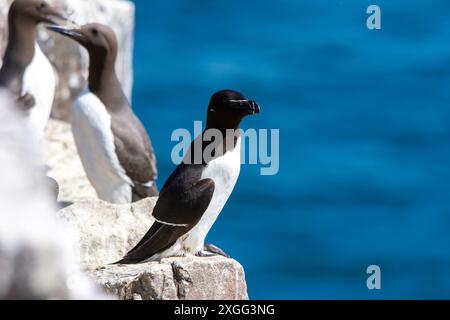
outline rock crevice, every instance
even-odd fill
[[[178,262],[176,261],[172,263],[172,267],[174,279],[175,286],[177,290],[177,293],[178,299],[185,299],[188,291],[189,291],[190,286],[192,286],[192,280],[188,271],[183,268],[183,266]]]

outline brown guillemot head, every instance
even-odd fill
[[[115,63],[118,51],[118,42],[114,31],[109,27],[105,25],[96,23],[91,23],[78,28],[67,28],[59,26],[48,26],[47,28],[64,36],[74,40],[84,47],[88,51],[90,59],[88,87],[94,92],[106,99],[113,98],[118,98],[113,101],[103,101],[109,108],[117,101],[122,102],[126,100],[122,93],[122,89],[115,73]]]
[[[48,26],[48,29],[61,34],[76,41],[81,45],[86,48],[91,56],[100,55],[105,56],[109,56],[114,59],[116,58],[118,49],[118,42],[114,31],[109,27],[105,25],[97,23],[90,24],[87,24],[79,28],[74,28],[72,29],[59,26]]]
[[[46,1],[40,0],[15,0],[12,4],[9,11],[9,15],[10,19],[18,20],[22,23],[31,22],[29,23],[36,24],[43,23],[56,24],[58,20],[68,20],[60,11],[53,7],[49,5]]]

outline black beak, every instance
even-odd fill
[[[260,108],[258,104],[255,101],[251,100],[233,100],[231,101],[233,104],[233,108],[244,111],[250,115],[259,114],[260,112]]]
[[[62,35],[70,38],[79,42],[83,42],[86,39],[84,35],[80,30],[67,28],[56,25],[51,25],[53,26],[48,26],[47,29],[58,33]]]
[[[261,112],[260,107],[255,101],[251,100],[249,102],[250,106],[250,110],[251,109],[253,113],[251,114],[259,114]]]

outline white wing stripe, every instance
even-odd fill
[[[170,223],[159,220],[155,218],[155,221],[165,225],[173,226],[182,227],[186,227],[189,225],[187,224],[178,224]]]

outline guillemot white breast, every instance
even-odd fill
[[[30,132],[35,139],[40,139],[50,116],[56,85],[56,77],[54,69],[37,42],[37,25],[41,23],[55,23],[54,18],[65,19],[63,15],[44,1],[36,0],[15,0],[10,7],[8,15],[8,42],[0,72],[0,86],[7,88],[16,96],[19,101],[18,105],[24,111]]]
[[[52,25],[48,28],[76,41],[88,50],[90,60],[88,85],[84,92],[79,96],[71,109],[72,129],[78,151],[88,178],[98,194],[99,198],[112,203],[128,203],[158,194],[156,183],[157,174],[156,159],[148,134],[140,121],[133,112],[115,72],[115,65],[118,49],[117,39],[113,30],[105,25],[97,24],[89,24],[77,29],[69,29]]]

